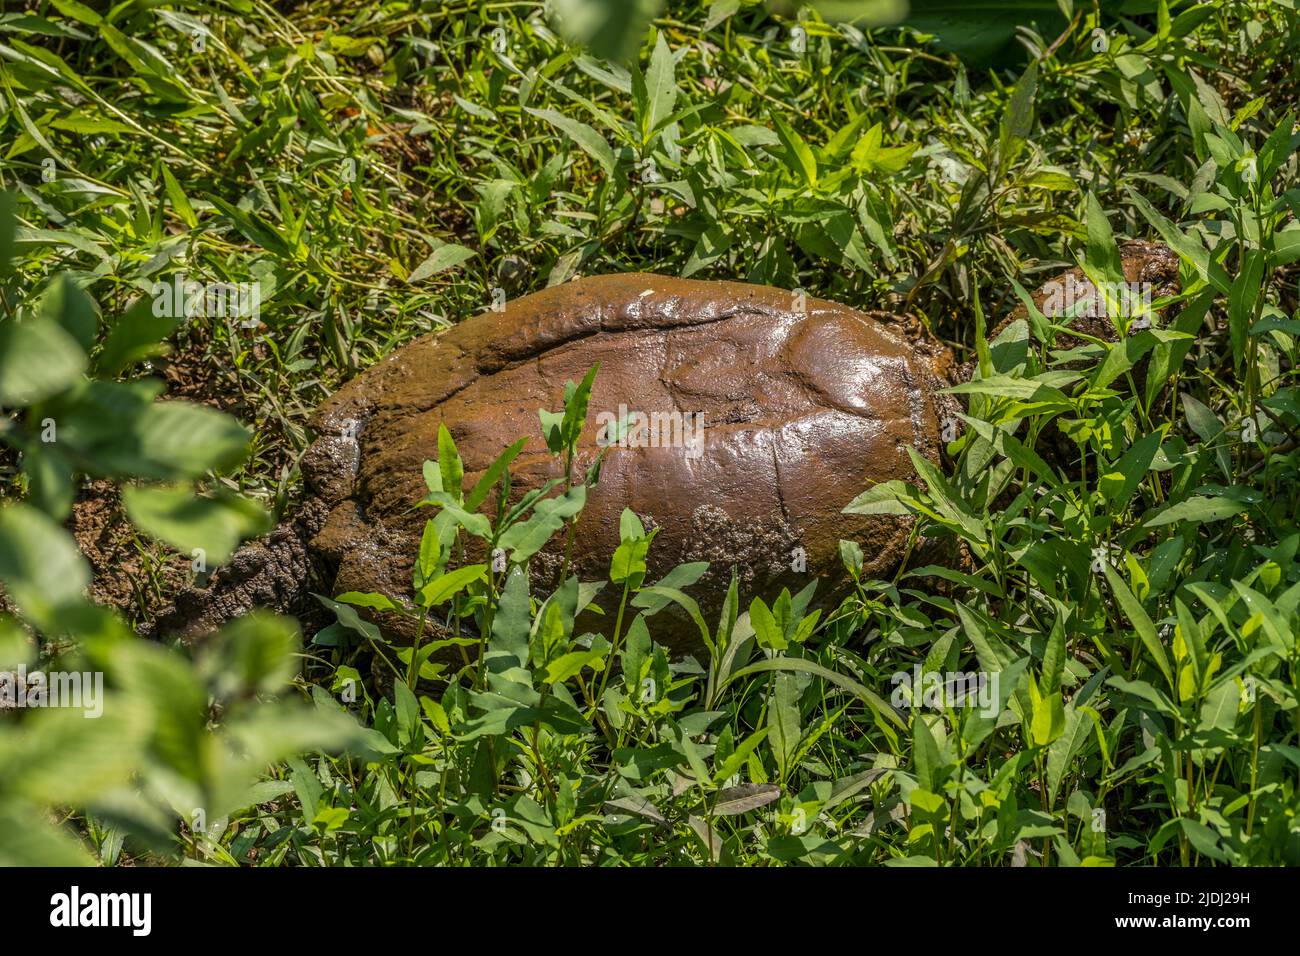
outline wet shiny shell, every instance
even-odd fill
[[[889,573],[902,560],[910,527],[907,518],[846,516],[841,509],[866,487],[888,479],[914,479],[908,447],[937,462],[943,421],[954,405],[937,391],[947,384],[948,353],[902,320],[762,286],[630,274],[581,279],[525,297],[406,346],[340,390],[318,412],[314,423],[321,436],[303,459],[307,483],[331,508],[325,527],[311,545],[334,571],[334,591],[377,591],[396,597],[410,594],[411,568],[428,509],[411,510],[425,493],[421,465],[437,456],[438,425],[447,424],[465,462],[467,488],[513,440],[531,436],[513,468],[515,496],[559,474],[562,466],[546,452],[537,409],[559,410],[565,385],[600,364],[574,474],[583,472],[598,452],[598,424],[621,412],[700,414],[703,440],[698,447],[611,447],[578,525],[574,546],[575,569],[583,580],[605,581],[625,506],[660,531],[651,550],[649,582],[683,562],[708,561],[711,571],[691,589],[713,624],[733,568],[739,574],[745,605],[755,593],[772,600],[783,586],[795,591],[819,577],[824,601],[845,583],[837,542],[843,537],[860,543],[868,576]],[[699,651],[699,633],[680,617],[653,631],[676,651]],[[531,565],[538,586],[553,585],[564,544],[558,534]],[[582,624],[601,631],[602,618],[587,614]]]

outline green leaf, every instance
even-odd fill
[[[124,700],[136,700],[149,712],[151,727],[150,751],[164,766],[184,780],[199,787],[216,786],[213,746],[216,741],[206,733],[209,695],[193,667],[177,653],[152,642],[129,640],[101,640],[89,643],[86,649],[93,662],[103,669]]]
[[[584,151],[594,158],[606,175],[613,177],[617,170],[617,162],[613,151],[608,142],[591,126],[552,110],[526,107],[525,111],[551,124],[562,132]]]
[[[0,406],[26,407],[65,390],[78,381],[88,365],[86,354],[73,337],[57,322],[44,316],[20,322],[10,319],[0,319]]]
[[[788,168],[797,175],[802,177],[809,188],[814,188],[817,183],[818,173],[816,160],[812,151],[805,141],[778,116],[774,115],[773,122],[777,135],[785,151],[784,160]]]
[[[698,604],[693,598],[678,590],[666,587],[661,584],[643,589],[642,593],[666,598],[682,607],[688,614],[700,632],[704,644],[712,651],[714,645],[707,625],[704,620]]]
[[[285,687],[300,670],[300,637],[297,622],[289,618],[256,611],[239,618],[222,627],[205,648],[205,652],[218,658],[220,662],[218,673],[221,693],[227,695],[238,693],[273,693]]]
[[[413,285],[437,274],[460,265],[477,255],[476,251],[451,243],[444,243],[437,246],[430,255],[414,268],[406,278],[407,283]]]
[[[988,378],[983,378],[950,387],[944,391],[954,394],[978,394],[1036,402],[1056,404],[1065,408],[1072,407],[1069,398],[1056,386],[1040,378],[1020,378],[1011,376],[995,375]]]
[[[536,504],[533,515],[528,519],[513,525],[502,534],[498,542],[499,547],[511,551],[510,560],[516,563],[522,563],[543,548],[553,535],[560,530],[568,519],[578,514],[585,505],[587,488],[584,484],[573,485],[564,495],[543,499]]]
[[[562,438],[566,448],[576,447],[586,420],[592,386],[599,369],[599,362],[588,369],[583,379],[577,386],[567,382],[565,393],[565,407],[562,422]]]
[[[1121,610],[1131,623],[1152,660],[1160,671],[1170,688],[1174,689],[1174,681],[1170,663],[1165,650],[1147,613],[1124,581],[1112,567],[1108,561],[1102,561],[1103,572]]]
[[[779,779],[784,781],[792,770],[791,759],[798,747],[802,733],[799,706],[799,686],[792,672],[776,672],[768,705],[768,741],[776,761]]]
[[[178,309],[176,315],[157,315],[150,297],[146,296],[141,298],[112,324],[95,362],[96,371],[102,375],[113,377],[132,365],[147,358],[164,353],[168,347],[164,341],[186,320],[184,314]]]
[[[263,534],[271,527],[270,516],[259,504],[240,496],[224,492],[208,497],[200,496],[189,486],[164,487],[126,486],[122,490],[123,505],[132,522],[146,533],[187,554],[197,549],[204,551],[207,561],[215,565],[224,563],[243,540]]]
[[[716,797],[712,812],[713,816],[731,816],[740,815],[762,807],[779,799],[782,794],[782,788],[774,784],[762,783],[749,783],[723,789],[719,791]]]
[[[427,583],[419,593],[421,605],[427,608],[436,607],[446,602],[474,582],[485,579],[487,570],[487,564],[478,564],[462,567],[444,574]]]
[[[384,639],[378,626],[362,618],[353,607],[318,594],[314,595],[323,606],[334,613],[340,626],[368,640],[383,643]]]
[[[221,473],[231,470],[244,461],[248,454],[250,435],[234,418],[208,407],[183,401],[168,401],[151,404],[132,420],[120,423],[121,429],[117,440],[98,449],[94,455],[95,464],[117,474],[169,480],[199,478],[209,471]]]
[[[1047,760],[1047,778],[1049,803],[1055,802],[1062,781],[1072,761],[1087,740],[1092,728],[1091,719],[1086,719],[1083,711],[1070,703],[1065,709],[1065,728],[1062,734],[1049,746]]]
[[[1115,465],[1115,471],[1120,477],[1120,481],[1107,483],[1104,478],[1099,480],[1099,487],[1106,499],[1114,506],[1123,506],[1128,504],[1140,483],[1149,470],[1159,450],[1161,438],[1161,432],[1153,432],[1135,441]]]
[[[750,623],[754,630],[757,642],[760,647],[777,651],[785,650],[788,646],[783,627],[779,626],[774,615],[765,602],[760,597],[755,597],[752,601],[750,607]]]
[[[1028,679],[1028,687],[1031,704],[1030,736],[1033,744],[1037,746],[1049,745],[1063,734],[1065,727],[1064,704],[1059,690],[1044,690],[1033,680],[1032,675]]]
[[[70,462],[56,450],[54,443],[33,443],[24,453],[23,468],[29,479],[28,497],[27,501],[57,521],[64,521],[70,514],[76,493],[74,468]]]
[[[198,227],[198,219],[187,196],[165,162],[161,166],[164,189],[173,208],[179,218],[192,230]]]
[[[624,508],[620,515],[620,542],[646,538],[646,533],[644,527],[639,517],[629,508]]]
[[[611,582],[615,584],[624,584],[633,589],[639,588],[643,582],[647,569],[646,559],[651,541],[650,537],[622,541],[615,551],[609,572]]]
[[[442,490],[458,501],[462,496],[461,487],[464,471],[463,464],[451,434],[444,423],[440,423],[438,431],[439,467]]]
[[[519,455],[527,443],[528,438],[521,438],[513,444],[494,461],[478,480],[470,493],[465,499],[465,507],[469,512],[477,509],[487,497],[491,490],[501,479],[514,459]]]
[[[214,194],[208,194],[207,198],[220,212],[230,219],[236,228],[246,239],[281,258],[293,259],[293,251],[273,226],[251,213],[247,213]]]
[[[399,606],[389,598],[381,594],[370,592],[363,593],[359,592],[347,592],[337,596],[336,600],[357,607],[363,607],[383,611],[392,611],[399,610]]]
[[[1058,614],[1053,622],[1045,648],[1042,670],[1042,688],[1045,694],[1060,692],[1066,657],[1065,642],[1065,630],[1063,618]]]
[[[1262,285],[1266,263],[1265,253],[1257,248],[1243,251],[1243,263],[1230,287],[1228,299],[1228,312],[1230,336],[1235,365],[1239,368],[1245,359],[1249,330],[1257,300],[1263,293]]]
[[[664,0],[623,0],[613,3],[602,0],[552,0],[546,6],[546,11],[556,29],[569,41],[586,46],[598,57],[616,61],[626,61],[634,54],[651,23],[662,7]]]
[[[36,626],[45,630],[57,630],[60,613],[83,601],[85,588],[90,584],[89,568],[70,535],[51,519],[25,503],[10,503],[0,508],[0,580],[17,609]]]
[[[664,120],[672,114],[677,95],[677,90],[674,74],[674,58],[665,41],[663,33],[659,31],[646,74],[646,111],[643,119],[642,144],[648,144],[653,134]]]
[[[469,512],[445,491],[431,492],[420,504],[438,506],[444,513],[437,516],[434,523],[449,520],[464,528],[471,534],[485,540],[490,539],[492,532],[491,523],[487,516],[476,512]]]
[[[847,514],[908,516],[914,513],[908,504],[916,501],[917,493],[914,487],[901,480],[894,479],[876,484],[857,496],[841,510]]]
[[[512,656],[521,667],[528,662],[528,642],[532,619],[527,575],[522,568],[514,567],[510,572],[499,600],[496,614],[493,619],[489,647],[492,652]]]
[[[1160,234],[1163,240],[1184,260],[1194,265],[1202,278],[1208,281],[1223,295],[1229,294],[1230,283],[1221,263],[1214,261],[1199,239],[1186,235],[1173,223],[1160,214],[1148,201],[1135,191],[1130,189],[1130,198],[1141,213]]]
[[[71,336],[85,353],[89,353],[95,342],[98,330],[98,318],[96,306],[90,296],[65,273],[58,277],[48,288],[41,298],[41,317],[57,322]]]
[[[1142,527],[1147,528],[1186,522],[1197,524],[1221,520],[1249,510],[1250,502],[1223,497],[1192,496],[1184,500],[1168,506],[1143,522]]]
[[[1241,693],[1235,680],[1225,679],[1206,693],[1200,711],[1198,731],[1205,733],[1213,731],[1231,731],[1238,715]]]
[[[538,410],[543,435],[549,451],[553,454],[559,455],[564,449],[564,424],[565,416],[564,412],[554,412],[543,409]]]
[[[420,545],[412,571],[412,586],[417,591],[436,576],[440,571],[445,569],[446,561],[450,556],[450,549],[444,546],[438,520],[427,520],[422,531]]]
[[[8,276],[12,271],[12,261],[14,250],[14,243],[17,225],[17,217],[16,213],[17,205],[15,193],[8,189],[1,189],[0,194],[0,278]]]
[[[1017,82],[1000,124],[998,150],[1001,168],[1005,171],[1021,151],[1034,125],[1034,103],[1037,87],[1037,60],[1031,59],[1028,66]]]
[[[709,568],[708,562],[690,562],[678,565],[656,583],[656,587],[665,593],[669,590],[679,591],[694,585]],[[631,602],[634,607],[645,609],[647,616],[652,615],[671,603],[671,599],[660,594],[643,590],[637,593]]]
[[[601,661],[604,655],[602,651],[590,650],[586,651],[574,651],[564,654],[548,663],[543,680],[548,684],[559,684],[578,674],[583,668],[590,667],[599,671],[603,667],[595,667]]]
[[[1105,213],[1093,192],[1089,190],[1086,200],[1086,226],[1087,232],[1086,261],[1088,265],[1101,271],[1105,281],[1109,283],[1122,284],[1125,280],[1121,257],[1110,225]]]
[[[7,798],[0,806],[0,867],[88,867],[96,865],[94,859],[68,829],[51,824],[48,811],[45,807],[32,806]]]

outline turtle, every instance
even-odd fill
[[[895,572],[916,544],[908,516],[844,514],[844,506],[868,486],[893,479],[917,479],[909,449],[938,465],[960,404],[944,389],[969,374],[917,318],[864,310],[757,284],[628,273],[580,278],[533,293],[405,345],[338,390],[316,410],[310,423],[318,436],[300,460],[307,496],[295,519],[240,550],[208,583],[181,593],[164,627],[192,639],[256,605],[306,614],[312,592],[378,592],[396,600],[407,594],[427,512],[413,507],[426,493],[422,465],[437,456],[439,427],[446,426],[460,450],[468,488],[515,439],[530,438],[510,469],[516,496],[558,476],[561,466],[542,440],[537,411],[559,407],[564,386],[598,365],[574,470],[579,474],[603,452],[600,474],[575,527],[572,570],[581,580],[604,581],[626,508],[657,534],[649,555],[648,582],[683,564],[709,567],[690,590],[706,616],[720,608],[733,573],[745,595],[775,596],[784,587],[796,592],[818,579],[821,603],[836,602],[848,587],[839,541],[858,543],[866,579]],[[1161,246],[1129,244],[1121,255],[1129,281],[1153,281],[1164,294],[1177,277],[1177,259]],[[670,422],[666,440],[615,441],[592,421],[637,418]],[[702,650],[701,634],[685,615],[665,621],[654,636],[677,656]],[[559,534],[528,563],[535,588],[555,587],[563,560]],[[410,624],[406,616],[365,611],[401,640]],[[922,540],[912,557],[943,560],[934,542]],[[589,614],[579,622],[599,632],[612,618]],[[1034,295],[1041,308],[1050,293],[1047,285]]]

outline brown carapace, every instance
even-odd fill
[[[909,448],[938,463],[946,424],[961,407],[943,391],[956,376],[951,354],[914,320],[849,307],[768,287],[624,273],[581,279],[529,295],[402,348],[342,388],[317,411],[313,424],[320,436],[301,461],[310,496],[296,522],[245,548],[204,588],[183,593],[167,625],[193,637],[258,604],[295,611],[309,592],[377,591],[398,600],[410,595],[413,563],[429,510],[411,507],[425,495],[422,463],[437,456],[439,425],[447,425],[464,461],[468,487],[511,442],[530,438],[512,467],[512,497],[561,475],[562,463],[548,453],[540,432],[538,409],[559,409],[565,384],[600,363],[573,472],[581,475],[604,448],[604,463],[576,527],[572,570],[584,581],[605,581],[625,507],[658,532],[650,554],[650,582],[682,562],[709,562],[709,570],[690,590],[709,619],[715,618],[734,569],[744,595],[773,598],[784,586],[795,591],[820,578],[819,602],[835,601],[847,585],[837,543],[846,538],[861,545],[868,577],[891,574],[905,558],[912,522],[904,517],[846,515],[842,508],[866,487],[892,479],[915,480]],[[1152,282],[1160,296],[1177,287],[1177,260],[1162,247],[1132,243],[1123,250],[1127,280]],[[677,654],[700,651],[699,631],[683,617],[663,619],[654,636]],[[556,585],[565,541],[559,534],[529,564],[536,588]],[[607,442],[605,422],[630,419],[642,426],[624,441]],[[392,614],[377,617],[398,638],[409,635],[409,620]],[[1103,317],[1084,331],[1113,339],[1112,324]],[[597,632],[613,618],[589,614],[579,623]]]

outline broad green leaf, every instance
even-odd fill
[[[941,777],[944,767],[938,744],[924,716],[918,712],[913,720],[913,760],[918,786],[924,790],[934,792]]]
[[[57,322],[47,317],[39,317],[20,322],[8,318],[0,319],[0,406],[25,407],[65,390],[77,382],[88,365],[86,354],[71,334]]]
[[[641,587],[647,569],[646,559],[651,543],[651,538],[636,538],[622,541],[615,551],[610,568],[610,581],[615,584],[624,584],[633,589]]]
[[[1168,506],[1143,522],[1142,527],[1148,528],[1184,522],[1196,524],[1221,520],[1248,510],[1251,506],[1249,502],[1221,497],[1192,496],[1184,500]]]
[[[779,626],[772,612],[761,598],[755,597],[752,601],[750,607],[750,623],[754,630],[757,642],[760,647],[777,651],[786,650],[787,644],[784,628]]]
[[[187,196],[168,166],[165,162],[160,165],[165,191],[175,213],[191,230],[198,226],[198,219]]]
[[[96,371],[103,375],[115,376],[137,362],[166,352],[169,347],[165,341],[186,319],[182,313],[157,315],[150,297],[144,296],[113,322],[95,362]]]
[[[211,639],[204,651],[220,660],[219,681],[221,693],[274,693],[285,687],[300,670],[300,637],[297,622],[292,619],[261,612],[254,612],[236,619],[223,627]]]
[[[487,497],[491,490],[501,479],[510,465],[523,449],[527,442],[528,438],[521,438],[513,444],[494,461],[478,480],[470,493],[465,499],[465,508],[470,511],[477,509]]]
[[[779,779],[784,781],[792,769],[791,759],[798,746],[802,733],[800,717],[798,683],[791,672],[778,672],[773,680],[768,705],[768,742],[771,748],[777,765]]]
[[[436,607],[446,602],[474,582],[485,579],[488,566],[482,563],[463,567],[448,572],[427,583],[420,591],[421,606],[428,608]]]
[[[70,535],[61,527],[42,513],[24,503],[10,503],[0,507],[0,580],[17,609],[37,627],[47,630],[57,629],[60,612],[82,601],[85,589],[90,583],[89,568]]]
[[[209,563],[218,565],[226,562],[242,540],[264,534],[270,527],[270,516],[259,504],[240,496],[224,492],[209,496],[201,496],[188,486],[164,487],[127,486],[122,489],[123,505],[132,522],[143,531],[186,554],[200,549]]]
[[[526,107],[525,111],[546,121],[569,137],[585,152],[595,159],[605,174],[612,177],[617,173],[617,163],[614,153],[608,142],[591,126],[552,110]]]
[[[537,503],[532,516],[511,526],[501,537],[498,542],[499,547],[511,551],[510,560],[515,563],[522,563],[543,548],[553,535],[563,527],[566,521],[579,513],[586,502],[586,485],[578,484],[572,487],[564,495],[543,499]]]
[[[773,124],[785,152],[784,160],[786,164],[796,175],[801,176],[809,188],[817,187],[818,173],[816,160],[812,151],[805,141],[778,116],[773,115]]]
[[[713,807],[713,816],[732,816],[742,814],[763,807],[781,798],[782,791],[779,786],[772,784],[759,784],[749,783],[723,789],[718,792]]]
[[[665,41],[663,32],[659,32],[645,77],[647,105],[646,113],[643,121],[642,142],[648,144],[652,135],[666,118],[672,114],[677,95],[677,89],[674,74],[674,58]]]
[[[383,611],[392,611],[399,610],[399,606],[389,598],[381,594],[370,592],[363,593],[359,592],[346,592],[337,596],[336,600],[357,607],[363,607]]]
[[[588,47],[596,56],[613,61],[626,61],[634,54],[651,23],[662,7],[664,0],[623,0],[614,4],[603,0],[552,0],[545,9],[555,28],[568,40]]]
[[[548,684],[560,684],[581,672],[585,668],[589,667],[598,671],[603,669],[602,660],[605,652],[593,650],[573,651],[560,656],[547,665],[543,681]]]
[[[89,353],[95,342],[99,323],[96,306],[90,296],[65,273],[51,283],[41,299],[41,316],[58,324],[75,340],[84,353]]]
[[[1086,263],[1090,266],[1101,271],[1103,279],[1107,282],[1119,284],[1125,281],[1121,258],[1111,227],[1104,211],[1093,192],[1089,191],[1086,198],[1086,211],[1085,218],[1087,234]]]
[[[510,571],[498,603],[497,612],[493,619],[489,647],[492,652],[511,656],[522,666],[528,661],[528,641],[532,618],[527,575],[522,568],[516,567]]]
[[[1034,105],[1037,89],[1037,60],[1031,58],[1029,65],[1016,83],[1000,125],[998,151],[1002,168],[1006,169],[1021,151],[1034,125]]]
[[[442,485],[442,490],[458,501],[462,496],[461,486],[464,472],[462,461],[452,437],[445,424],[440,422],[438,431],[439,467]]]
[[[460,265],[478,254],[472,250],[452,243],[443,243],[435,248],[432,253],[414,268],[407,276],[405,281],[409,284],[416,284],[432,276]]]
[[[1065,725],[1063,733],[1049,746],[1047,758],[1047,782],[1049,803],[1055,803],[1062,782],[1073,760],[1088,739],[1093,725],[1080,708],[1070,704],[1065,706]]]
[[[916,500],[917,493],[914,487],[900,480],[894,479],[876,484],[860,494],[842,509],[843,513],[871,515],[876,514],[906,516],[914,513],[907,504]]]
[[[1172,690],[1174,686],[1174,680],[1168,656],[1147,613],[1124,581],[1112,567],[1108,561],[1102,561],[1102,569],[1120,610],[1128,618],[1152,661],[1157,667]]]

